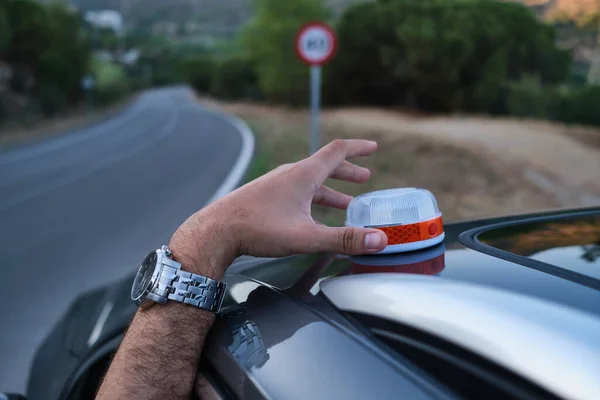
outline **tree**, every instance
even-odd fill
[[[4,51],[6,50],[11,40],[12,35],[10,26],[9,22],[8,13],[6,7],[3,2],[0,6],[0,60],[2,60]]]
[[[42,51],[50,45],[47,35],[45,10],[43,6],[31,0],[7,1],[3,7],[8,18],[12,33],[11,41],[5,51],[4,56],[7,62],[18,65],[31,70],[37,62],[38,56]]]
[[[433,111],[490,111],[495,109],[507,84],[526,75],[538,75],[543,83],[561,82],[567,74],[570,60],[568,54],[555,48],[553,28],[538,21],[533,13],[522,5],[483,0],[379,0],[373,3],[360,4],[349,8],[342,16],[339,25],[340,47],[327,75],[327,91],[331,91],[336,100],[377,104],[398,104]]]
[[[391,79],[391,74],[395,71],[397,75],[403,73],[404,64],[397,58],[402,58],[399,53],[391,31],[381,22],[381,14],[378,8],[369,3],[362,3],[349,8],[343,13],[337,27],[338,39],[338,52],[325,70],[323,98],[325,103],[334,104],[351,104],[366,103],[380,105],[398,104],[404,88],[402,80],[395,81]],[[390,68],[390,63],[395,63],[394,67]]]
[[[19,0],[4,3],[2,8],[8,17],[12,33],[10,42],[3,52],[5,61],[12,65],[19,75],[33,77],[37,94],[52,93],[52,97],[64,96],[65,100],[76,100],[80,94],[79,83],[88,70],[89,66],[90,50],[87,40],[82,31],[82,22],[79,15],[64,5],[59,3],[43,5],[31,0]]]
[[[88,30],[91,38],[90,42],[92,48],[96,49],[112,51],[113,52],[117,51],[120,43],[120,39],[118,35],[110,28],[99,27],[95,27]]]
[[[81,28],[82,24],[81,17],[64,6],[57,3],[47,5],[47,30],[49,38],[50,46],[42,51],[38,58],[39,63],[36,72],[36,78],[40,81],[40,85],[54,85],[61,90],[68,100],[73,100],[80,95],[80,83],[83,77],[89,72],[90,50],[88,41]]]
[[[308,88],[308,68],[298,60],[294,48],[294,38],[299,28],[305,23],[315,20],[325,20],[328,16],[328,12],[321,0],[299,0],[293,1],[271,0],[254,0],[255,17],[249,24],[245,26],[241,35],[242,43],[248,58],[255,66],[259,87],[268,99],[278,101],[287,101],[293,104],[306,103]]]

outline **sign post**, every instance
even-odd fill
[[[334,55],[337,45],[337,39],[334,32],[328,25],[319,22],[315,22],[304,25],[298,32],[296,36],[296,53],[301,60],[310,66],[310,94],[311,118],[310,154],[314,154],[320,146],[319,129],[320,95],[321,79],[321,66],[330,60]]]

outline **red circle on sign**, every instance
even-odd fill
[[[305,63],[309,65],[321,65],[327,63],[335,55],[337,48],[337,38],[332,28],[327,24],[320,22],[312,22],[305,24],[300,28],[295,37],[295,50],[298,57]],[[308,59],[302,51],[301,46],[301,38],[309,29],[313,29],[315,28],[324,30],[329,37],[329,39],[331,46],[328,53],[323,58],[316,60]]]

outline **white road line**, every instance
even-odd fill
[[[213,110],[205,110],[232,125],[240,134],[242,138],[242,148],[235,163],[226,178],[217,189],[208,202],[210,203],[225,195],[236,188],[241,182],[250,164],[254,152],[255,142],[254,136],[251,130],[247,124],[239,118]],[[87,344],[91,347],[99,338],[105,324],[111,311],[114,306],[113,302],[107,302],[104,306],[88,339]]]
[[[207,204],[212,202],[224,196],[238,187],[242,180],[252,160],[255,146],[255,141],[253,133],[246,123],[240,119],[234,116],[226,114],[217,110],[204,108],[194,100],[190,100],[190,103],[201,108],[205,112],[213,115],[232,125],[242,138],[242,144],[240,153],[235,163],[226,177],[208,201]],[[130,155],[128,152],[115,159],[108,159],[93,168],[79,170],[57,182],[48,182],[48,184],[37,187],[32,191],[26,194],[0,203],[0,210],[15,206],[25,201],[80,179],[102,168]],[[177,107],[174,107],[174,118],[171,119],[164,130],[155,138],[151,141],[145,142],[142,147],[146,147],[152,144],[156,140],[161,139],[170,134],[176,126],[179,117]],[[136,147],[136,151],[141,150]]]
[[[254,153],[255,143],[253,132],[244,121],[234,116],[223,113],[219,111],[203,108],[203,110],[220,118],[233,126],[240,134],[242,138],[242,147],[238,158],[227,176],[208,201],[208,204],[224,196],[238,187],[242,180],[251,162]]]

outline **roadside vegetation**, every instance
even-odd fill
[[[32,116],[39,114],[50,116],[57,114],[62,108],[81,99],[80,80],[87,73],[90,56],[89,45],[81,33],[81,24],[77,15],[61,4],[55,3],[44,5],[28,0],[9,1],[3,0],[0,4],[0,67],[2,71],[0,78],[0,121],[25,114]]]
[[[95,52],[114,53],[119,40],[114,32],[104,29],[97,29],[84,20],[82,14],[63,2],[40,2],[32,0],[0,0],[0,135],[5,136],[21,136],[25,130],[37,130],[44,125],[50,125],[50,120],[68,117],[79,120],[82,115],[96,113],[95,109],[123,101],[136,89],[135,71],[129,71],[125,65],[112,59],[101,60],[93,56]],[[86,93],[82,85],[83,77],[91,77],[93,84]]]
[[[120,98],[126,94],[129,90],[128,83],[128,79],[124,68],[118,64],[97,60],[92,60],[91,65],[91,72],[95,79],[95,102],[99,104],[107,104]]]
[[[256,156],[248,180],[260,175],[281,164],[301,159],[308,153],[308,69],[296,57],[293,40],[298,27],[309,20],[328,20],[339,36],[338,53],[324,68],[322,129],[322,143],[338,138],[366,137],[378,140],[381,150],[369,160],[359,161],[373,171],[371,182],[360,186],[331,182],[332,186],[352,194],[390,187],[416,186],[429,188],[437,195],[447,220],[600,203],[600,87],[590,71],[593,66],[580,64],[574,53],[559,44],[564,32],[600,39],[597,14],[553,14],[547,21],[520,3],[486,0],[380,0],[354,3],[334,15],[322,0],[302,0],[287,2],[256,0],[254,18],[243,28],[228,53],[187,59],[186,75],[205,105],[215,105],[248,121],[257,136]],[[345,212],[315,207],[315,218],[327,224],[343,225]]]
[[[83,12],[58,3],[40,3],[33,0],[0,1],[0,69],[9,70],[11,77],[7,82],[0,82],[0,122],[18,114],[52,116],[89,101],[103,105],[141,88],[188,82],[200,93],[228,100],[250,100],[294,106],[305,106],[308,98],[308,69],[297,59],[294,49],[294,37],[300,25],[310,21],[323,20],[334,26],[339,37],[338,55],[324,68],[323,101],[325,106],[383,106],[415,112],[508,115],[561,121],[571,124],[600,125],[600,73],[594,74],[599,64],[582,65],[578,53],[600,53],[600,13],[593,8],[593,1],[575,1],[568,8],[546,1],[537,1],[529,7],[519,2],[488,0],[297,0],[291,1],[259,0],[227,7],[218,1],[206,2],[206,9],[192,5],[188,11],[178,1],[167,7],[162,1],[151,2],[127,16],[129,29],[121,34],[92,25],[83,18]],[[118,56],[123,50],[134,48],[140,52],[136,65],[127,65],[97,56]],[[186,38],[185,32],[192,28],[201,33],[215,20],[222,20],[223,32]],[[91,76],[102,82],[86,95],[81,86],[83,76]],[[576,40],[586,43],[587,47],[566,49],[561,43]],[[106,83],[106,71],[119,78],[119,82]],[[110,3],[119,10],[120,1]]]
[[[555,28],[537,17],[531,9],[517,3],[487,0],[378,0],[371,2],[359,2],[344,9],[339,16],[332,15],[325,2],[318,0],[301,0],[290,2],[280,2],[276,0],[256,0],[255,16],[240,32],[237,38],[238,48],[225,57],[208,55],[187,60],[187,77],[197,91],[225,99],[249,99],[293,106],[305,106],[308,96],[308,70],[295,56],[293,39],[298,27],[307,21],[328,20],[336,28],[339,38],[338,52],[330,64],[324,67],[323,100],[327,107],[366,105],[390,107],[428,113],[470,113],[538,118],[577,124],[600,125],[600,81],[581,79],[581,65],[573,63],[573,53],[558,46]],[[600,18],[591,12],[583,26],[576,24],[584,18],[560,23],[582,31],[600,41]]]

